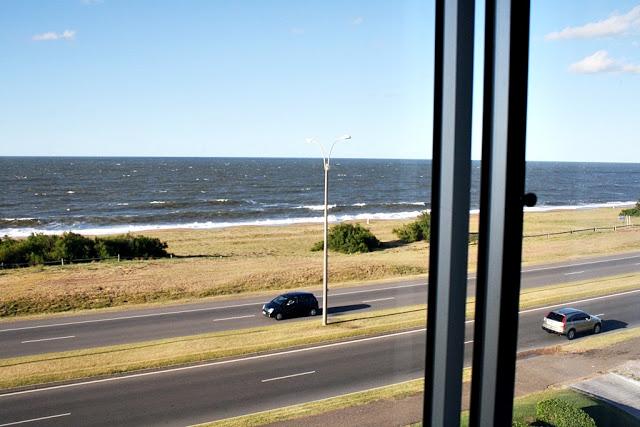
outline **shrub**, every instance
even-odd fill
[[[167,244],[158,239],[145,236],[135,236],[129,235],[101,238],[97,237],[93,239],[74,233],[68,232],[61,236],[38,234],[33,234],[24,239],[14,239],[7,237],[0,239],[0,262],[7,264],[28,264],[32,265],[43,264],[47,262],[58,261],[62,258],[72,261],[99,258],[108,258],[120,255],[125,258],[156,258],[170,256],[166,250]]]
[[[345,253],[369,252],[380,247],[380,241],[367,229],[358,224],[349,224],[345,223],[336,225],[330,229],[328,239],[328,246],[330,250]],[[312,251],[318,251],[323,249],[323,240],[313,244]]]
[[[636,204],[636,206],[632,208],[627,209],[623,209],[620,213],[621,216],[640,216],[640,199]]]
[[[518,420],[513,420],[512,425],[512,427],[528,427],[529,425],[530,424],[524,421]]]
[[[571,404],[559,399],[550,399],[541,401],[536,404],[536,415],[537,421],[549,424],[556,427],[596,427],[595,421],[585,412],[581,409]]]
[[[399,239],[405,242],[410,243],[423,240],[429,240],[430,234],[430,214],[425,211],[420,214],[415,221],[404,225],[402,227],[394,229],[393,232],[397,235]]]
[[[54,245],[55,247],[53,261],[62,258],[72,260],[77,260],[95,258],[97,255],[95,249],[95,242],[94,240],[72,232],[68,232],[56,239]],[[47,236],[50,237],[58,237],[56,236]]]

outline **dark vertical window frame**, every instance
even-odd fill
[[[524,190],[525,180],[525,148],[528,71],[530,0],[487,0],[486,5],[484,76],[482,169],[481,175],[480,226],[476,299],[470,420],[472,426],[498,426],[511,425],[513,405],[518,326],[518,309],[520,288]]]
[[[468,241],[470,198],[472,105],[473,74],[474,0],[436,0],[436,11],[433,165],[432,176],[432,227],[430,247],[427,329],[427,344],[425,376],[424,417],[425,424],[431,426],[459,425],[464,351],[465,309],[467,281]]]

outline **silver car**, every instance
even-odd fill
[[[548,313],[543,319],[542,329],[550,333],[555,333],[565,335],[570,340],[574,339],[577,333],[588,332],[592,332],[596,334],[600,333],[602,328],[602,322],[600,318],[579,310],[572,308],[562,308]]]

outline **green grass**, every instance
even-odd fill
[[[589,415],[596,421],[597,426],[602,427],[613,427],[617,426],[636,427],[640,427],[640,421],[623,411],[605,402],[568,388],[563,389],[549,390],[532,394],[515,399],[514,406],[513,419],[530,423],[534,422],[536,418],[536,403],[542,400],[554,398],[562,400],[584,410]],[[469,414],[467,410],[462,413],[461,426],[467,427],[469,423]]]

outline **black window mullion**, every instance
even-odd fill
[[[472,426],[496,426],[511,425],[517,344],[519,294],[520,288],[523,208],[525,176],[525,150],[530,8],[529,0],[488,0],[486,10],[485,39],[485,71],[482,168],[481,182],[480,226],[474,340],[470,422]]]
[[[467,275],[471,158],[471,135],[473,60],[474,0],[437,0],[436,5],[436,22],[433,165],[432,198],[432,226],[430,246],[427,334],[427,350],[425,376],[424,425],[435,426],[459,424],[462,383]]]

